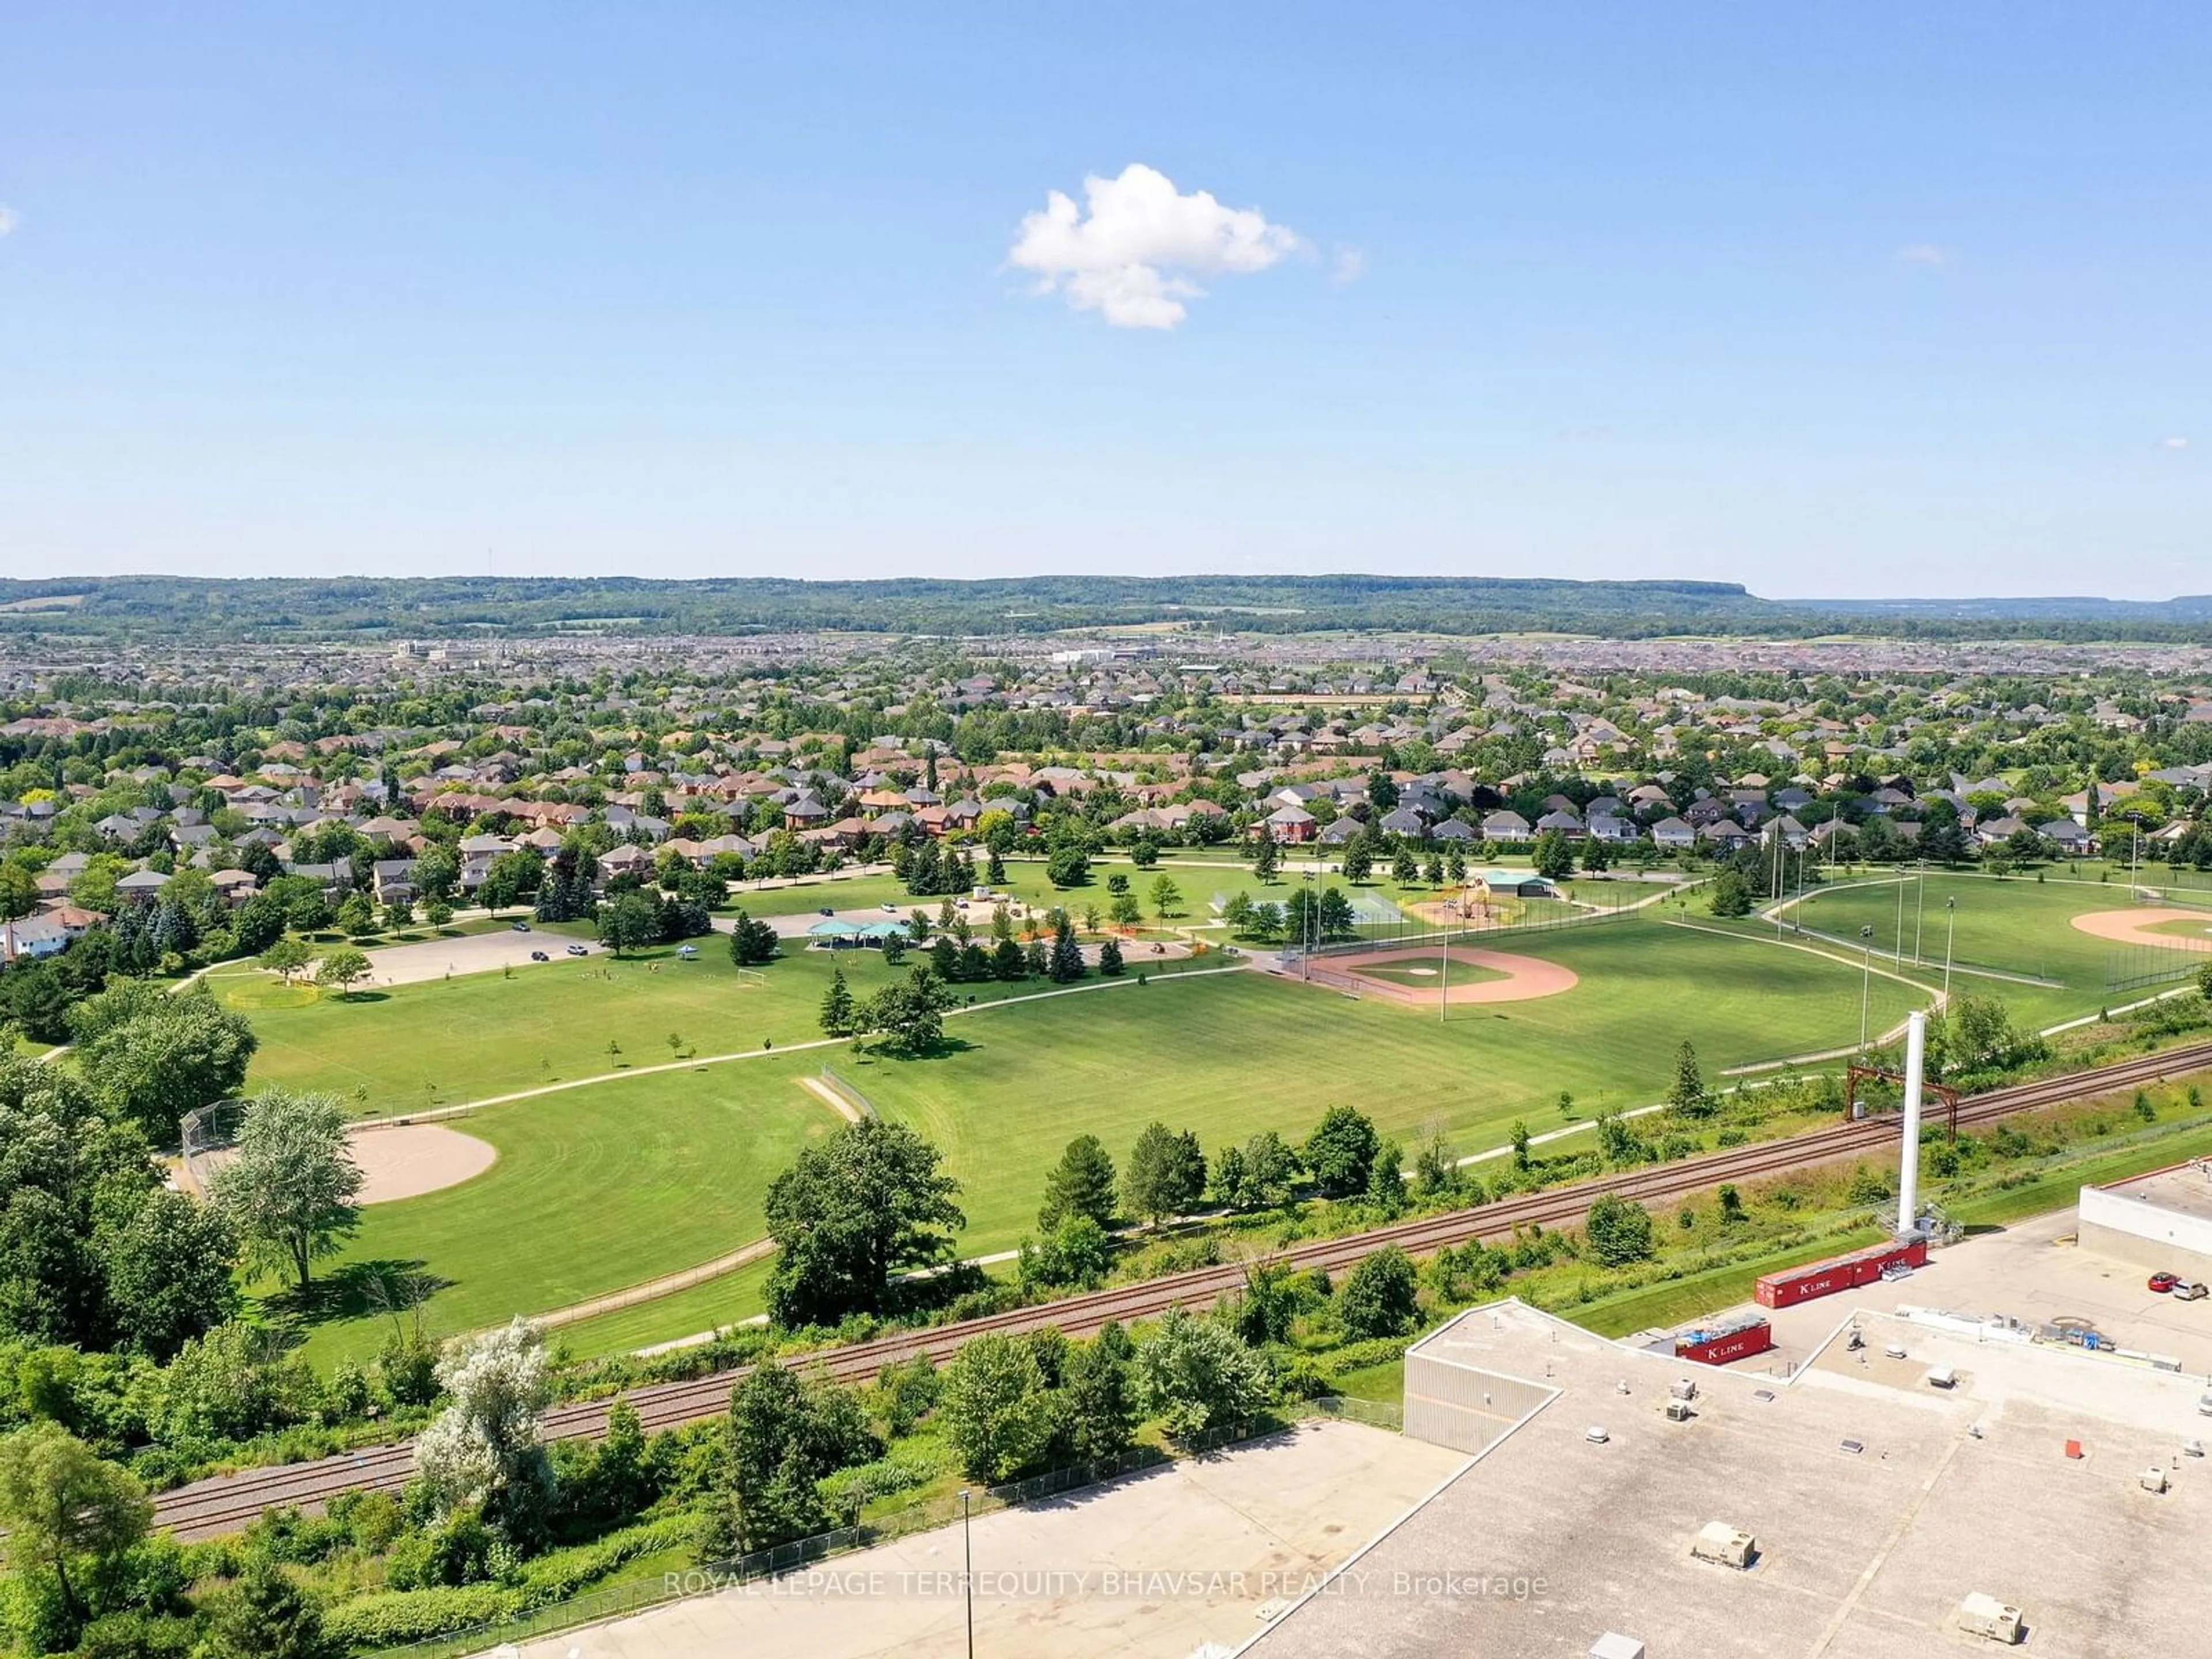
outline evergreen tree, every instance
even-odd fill
[[[836,1037],[850,1036],[856,1029],[857,1005],[841,967],[833,968],[833,978],[822,1000],[819,1026],[826,1036]]]
[[[1103,1227],[1111,1224],[1115,1206],[1116,1171],[1111,1158],[1096,1136],[1085,1133],[1070,1141],[1048,1177],[1038,1219],[1040,1231],[1050,1234],[1064,1219],[1074,1216],[1086,1217]]]
[[[1098,968],[1101,975],[1108,977],[1118,977],[1123,973],[1125,965],[1119,940],[1109,938],[1101,947]]]
[[[1072,920],[1063,915],[1056,927],[1048,969],[1048,976],[1057,983],[1071,983],[1082,978],[1086,971],[1077,940]]]
[[[1670,1106],[1686,1116],[1702,1118],[1711,1115],[1717,1106],[1703,1084],[1700,1066],[1693,1046],[1687,1039],[1681,1043],[1677,1053],[1674,1080],[1668,1097]]]

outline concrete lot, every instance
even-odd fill
[[[2075,1217],[2070,1208],[1933,1252],[1929,1265],[1902,1281],[1879,1284],[1768,1313],[1776,1337],[1776,1352],[1740,1362],[1731,1369],[1785,1376],[1852,1313],[1891,1312],[1901,1304],[1929,1307],[1975,1315],[2003,1314],[2045,1324],[2062,1317],[2085,1319],[2121,1346],[2177,1357],[2186,1370],[2201,1377],[2212,1373],[2212,1299],[2186,1304],[2148,1290],[2142,1268],[2078,1249],[2074,1243]]]
[[[531,952],[544,950],[550,957],[560,958],[568,945],[580,942],[567,935],[538,932],[520,933],[503,927],[496,931],[379,948],[368,952],[371,970],[364,987],[380,987],[422,982],[455,975],[531,965]]]
[[[1256,1619],[1291,1601],[1463,1464],[1458,1455],[1374,1429],[1331,1422],[1305,1425],[1267,1440],[1024,1508],[993,1512],[973,1522],[976,1653],[1072,1658],[1142,1655],[1181,1659],[1207,1642],[1231,1648],[1251,1632]],[[804,1659],[957,1659],[966,1651],[960,1530],[956,1526],[821,1564],[814,1574],[700,1596],[604,1626],[550,1637],[522,1649],[533,1659],[720,1659],[743,1654],[804,1656]]]
[[[2200,1380],[2138,1369],[2122,1370],[2074,1352],[1978,1342],[1867,1312],[1869,1358],[1832,1348],[1786,1385],[1756,1373],[1707,1370],[1623,1348],[1515,1304],[1467,1316],[1446,1340],[1462,1361],[1564,1390],[1442,1493],[1354,1563],[1337,1588],[1294,1610],[1247,1648],[1252,1659],[1579,1658],[1608,1629],[1644,1639],[1654,1659],[1908,1659],[1988,1649],[1956,1633],[1953,1614],[1966,1593],[1981,1590],[2025,1608],[2030,1654],[2085,1659],[2153,1653],[2185,1659],[2212,1655],[2199,1564],[2212,1522],[2212,1466],[2179,1455],[2182,1439],[2212,1431],[2195,1410]],[[1692,1560],[1687,1547],[1698,1528],[1717,1519],[1754,1534],[1760,1554],[1748,1572]],[[1702,1391],[1690,1423],[1664,1419],[1668,1388],[1693,1369]],[[2154,1497],[2136,1477],[2154,1462],[2173,1469],[2173,1490]],[[1955,1365],[1960,1387],[1939,1391],[1923,1380],[1930,1364]],[[1882,1350],[1894,1340],[1909,1358],[1887,1363]]]

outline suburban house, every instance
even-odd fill
[[[1528,820],[1518,813],[1509,809],[1503,809],[1487,815],[1480,826],[1484,838],[1491,842],[1509,844],[1526,842],[1533,838],[1533,831]]]

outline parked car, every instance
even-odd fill
[[[589,947],[581,944],[572,944],[566,947],[566,952],[568,956],[580,957],[589,954]]]
[[[824,906],[819,908],[818,914],[823,916],[827,917],[835,916],[835,907]]]
[[[895,902],[886,902],[881,907],[884,912],[895,915],[899,915],[899,908]]]
[[[2179,1279],[2174,1284],[2170,1293],[2175,1299],[2187,1301],[2203,1299],[2212,1292],[2203,1282]]]
[[[532,931],[531,925],[527,921],[517,920],[510,923],[511,931],[526,933]]]
[[[530,959],[534,962],[543,963],[550,961],[550,957],[546,951],[540,950],[530,952]]]
[[[2171,1293],[2181,1281],[2178,1274],[2162,1271],[2151,1274],[2147,1282],[2148,1290],[2158,1293]]]

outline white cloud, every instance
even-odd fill
[[[2167,437],[2162,441],[2162,448],[2172,451],[2181,451],[2190,448],[2191,440],[2186,436],[2177,435]]]
[[[1894,257],[1898,263],[1929,270],[1948,269],[1955,264],[1957,256],[1952,250],[1934,244],[1920,243],[1905,246],[1898,250]]]
[[[1306,248],[1304,240],[1287,228],[1271,223],[1257,210],[1226,208],[1208,191],[1179,192],[1171,179],[1151,167],[1133,162],[1117,178],[1086,177],[1084,187],[1088,212],[1061,191],[1048,191],[1047,208],[1024,216],[1008,257],[1010,264],[1036,274],[1038,293],[1062,293],[1076,310],[1096,310],[1114,327],[1172,329],[1188,316],[1187,301],[1206,295],[1195,277],[1261,271]]]
[[[20,216],[12,210],[0,205],[0,236],[4,236],[16,228],[21,222]]]

